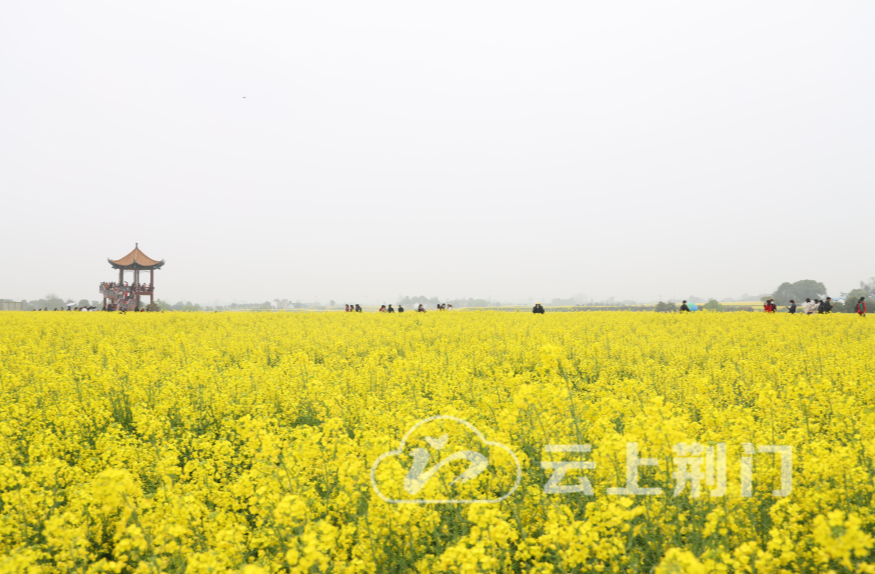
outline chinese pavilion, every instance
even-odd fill
[[[140,297],[148,294],[151,308],[154,298],[154,271],[161,268],[166,262],[154,260],[145,255],[135,243],[135,249],[125,256],[117,260],[107,259],[113,268],[119,270],[118,282],[105,282],[100,284],[100,291],[103,296],[103,310],[140,310]],[[140,282],[140,271],[149,271],[149,284]],[[133,273],[132,285],[125,281],[124,275],[127,270]]]

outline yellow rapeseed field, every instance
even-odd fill
[[[13,572],[637,572],[875,572],[875,465],[875,325],[855,315],[588,313],[534,314],[490,312],[246,314],[5,313],[0,321],[0,573]]]

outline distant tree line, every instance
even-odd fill
[[[400,302],[403,305],[409,305],[409,306],[421,304],[426,305],[435,305],[440,302],[437,297],[433,297],[429,298],[422,295],[413,297],[407,296],[403,297]]]
[[[674,312],[678,310],[678,306],[671,302],[667,302],[659,301],[654,309],[657,312],[663,313],[670,312]]]
[[[226,306],[206,307],[188,301],[172,304],[157,298],[156,303],[162,311],[243,310],[271,310],[275,308],[296,308],[326,309],[322,304],[293,302],[285,300],[266,301],[262,303],[233,303]],[[773,293],[761,296],[763,301],[773,298],[778,306],[787,307],[793,299],[799,307],[807,299],[823,299],[828,295],[824,283],[809,279],[792,282],[783,282]],[[601,302],[582,304],[576,303],[574,298],[553,298],[549,304],[555,307],[565,307],[571,310],[639,310],[634,301],[615,301],[613,297]],[[52,292],[42,298],[23,302],[23,310],[46,309],[66,310],[70,305],[77,308],[90,306],[100,308],[102,304],[98,301],[64,299]],[[875,276],[866,281],[861,281],[858,287],[847,293],[838,293],[834,299],[842,299],[845,303],[833,302],[833,312],[854,313],[860,297],[875,298]],[[716,311],[755,310],[748,306],[725,305],[714,299],[709,300],[691,295],[686,301],[699,304],[701,309]],[[487,308],[496,307],[501,304],[483,299],[468,298],[446,301],[456,307]],[[404,296],[399,300],[402,305],[413,307],[420,304],[434,306],[441,302],[438,297],[414,296]],[[653,309],[657,312],[676,312],[679,306],[673,301],[659,301]],[[14,302],[9,299],[0,299],[0,302]],[[333,308],[336,302],[332,301],[328,305]]]
[[[474,307],[486,307],[498,305],[496,302],[490,302],[484,299],[475,298],[448,300],[441,301],[438,297],[426,297],[422,295],[418,296],[405,296],[400,299],[400,303],[405,306],[415,307],[421,304],[425,306],[434,306],[440,303],[447,303],[451,305],[455,308]]]
[[[743,305],[725,305],[712,298],[698,308],[701,310],[705,310],[718,312],[739,311],[754,311],[754,307]],[[653,311],[666,313],[671,312],[677,312],[680,307],[673,302],[664,302],[660,301],[655,307]],[[697,305],[704,302],[704,298],[696,301],[691,298],[687,299],[688,303],[697,303]]]
[[[69,307],[79,308],[84,307],[99,307],[99,301],[90,301],[86,299],[75,300],[71,299],[64,299],[53,293],[51,293],[42,298],[29,301],[16,301],[9,299],[0,299],[0,302],[21,302],[23,310],[29,311],[38,309],[59,310],[65,310]]]

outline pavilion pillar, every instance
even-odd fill
[[[124,271],[121,267],[119,270],[119,286],[122,286],[124,282],[123,279],[123,275]]]
[[[149,292],[150,296],[150,304],[152,304],[154,299],[154,269],[150,269],[150,288]]]
[[[134,272],[134,285],[133,289],[135,300],[135,311],[139,311],[139,270],[135,269]]]

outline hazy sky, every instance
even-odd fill
[[[0,9],[0,298],[37,299],[52,290],[65,297],[97,299],[97,282],[115,277],[105,258],[120,258],[135,246],[166,263],[155,279],[159,298],[203,303],[287,299],[390,303],[398,294],[526,300],[586,295],[644,300],[692,295],[721,298],[774,289],[781,281],[821,280],[835,294],[875,274],[872,226],[875,168],[875,3],[869,2],[330,2],[62,2],[7,0]]]

